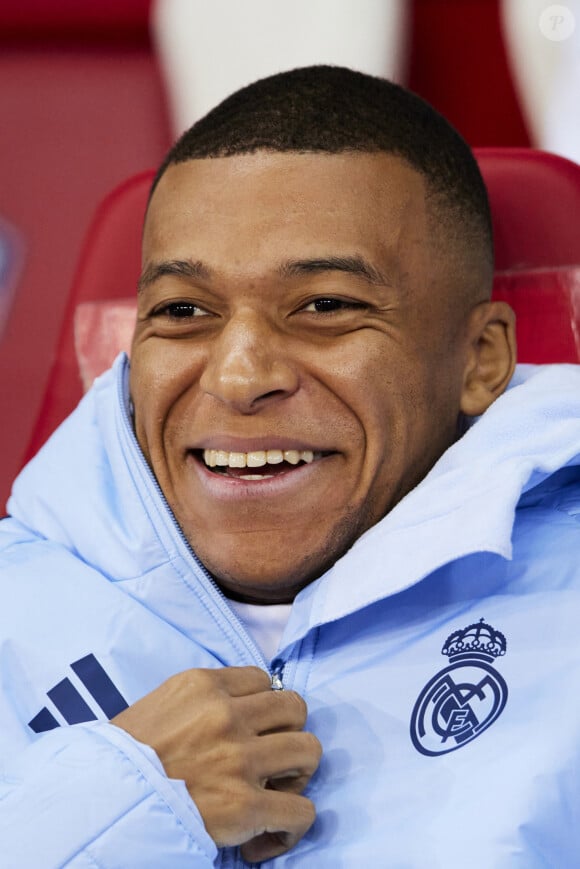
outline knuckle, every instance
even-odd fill
[[[294,758],[294,762],[301,775],[307,779],[311,777],[318,767],[322,756],[322,747],[320,741],[310,732],[301,731],[286,734],[286,748],[289,753],[288,756]]]
[[[299,797],[299,812],[302,822],[304,831],[310,828],[316,819],[316,810],[313,802],[307,798],[303,796]]]
[[[306,742],[307,751],[316,761],[316,767],[322,757],[323,749],[319,739],[312,733],[307,731],[302,734]]]
[[[166,679],[161,688],[164,704],[178,703],[183,704],[192,693],[192,671],[184,671],[172,675]]]
[[[162,685],[168,690],[175,690],[180,688],[187,680],[187,676],[189,671],[185,671],[174,674],[168,677]]]
[[[180,690],[187,689],[191,694],[204,693],[208,693],[210,682],[209,676],[212,671],[201,669],[191,669],[175,674],[168,679],[166,684],[170,686],[174,690]]]
[[[314,763],[317,767],[322,755],[322,746],[319,739],[307,730],[303,730],[298,733],[293,733],[291,737],[293,741],[293,747],[296,752],[307,758],[310,763]]]
[[[315,773],[319,766],[321,758],[321,752],[317,751],[308,755],[305,759],[303,765],[304,773],[307,779],[310,779],[314,773]]]
[[[308,711],[306,703],[300,694],[294,691],[287,691],[283,692],[280,692],[278,696],[282,697],[284,701],[293,711],[297,719],[301,722],[302,726],[305,724]]]
[[[255,666],[248,666],[246,669],[248,673],[255,682],[256,684],[256,690],[269,690],[271,687],[271,677],[265,670]]]
[[[212,703],[212,715],[213,727],[216,732],[224,736],[228,736],[237,730],[237,719],[231,703],[226,700],[220,700]]]
[[[201,668],[199,669],[190,671],[194,677],[199,690],[208,693],[221,689],[222,683],[222,671],[220,668],[212,669],[205,669]]]

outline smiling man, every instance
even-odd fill
[[[232,866],[258,861],[290,866],[464,866],[466,858],[477,869],[574,865],[580,844],[577,833],[580,707],[568,685],[580,675],[578,640],[580,473],[580,372],[573,366],[517,370],[511,309],[490,299],[493,265],[491,225],[484,185],[470,150],[448,123],[416,96],[390,83],[340,68],[316,67],[273,76],[234,94],[182,136],[156,175],[145,221],[137,324],[129,363],[121,357],[18,480],[1,531],[3,651],[1,836],[9,867]]]
[[[511,317],[504,304],[488,304],[489,268],[468,301],[445,288],[451,269],[446,262],[434,263],[425,180],[400,157],[382,153],[297,154],[261,151],[180,162],[167,168],[153,195],[145,228],[138,323],[132,350],[131,388],[137,437],[177,520],[199,557],[229,594],[259,602],[289,602],[413,488],[456,437],[461,411],[471,408],[473,381],[479,375],[478,343],[484,330],[497,345],[497,370],[491,390],[481,383],[480,414],[511,375]]]

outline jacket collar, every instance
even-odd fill
[[[517,504],[523,494],[561,468],[580,462],[580,366],[559,365],[542,367],[520,366],[507,392],[495,402],[441,458],[422,482],[403,499],[382,521],[366,532],[326,575],[300,593],[285,636],[288,641],[321,624],[335,620],[412,586],[444,565],[473,553],[484,552],[511,560],[512,550],[511,537]]]

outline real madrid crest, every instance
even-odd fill
[[[505,636],[482,620],[454,633],[447,638],[441,653],[449,658],[450,664],[434,676],[421,692],[413,709],[410,728],[411,738],[416,749],[424,755],[437,756],[457,749],[476,738],[498,718],[507,703],[508,690],[505,681],[492,665],[495,659],[505,654],[507,645]]]

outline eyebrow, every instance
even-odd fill
[[[211,274],[211,270],[200,261],[188,260],[172,260],[149,264],[144,270],[139,279],[137,287],[139,293],[163,276],[174,276],[183,277],[195,280],[206,280],[210,278]]]
[[[371,284],[382,286],[389,286],[390,282],[381,272],[360,255],[351,256],[332,256],[308,259],[287,261],[279,267],[278,272],[283,279],[305,275],[336,271],[353,275],[361,278]],[[166,276],[173,276],[182,277],[194,280],[207,280],[211,278],[212,272],[202,261],[184,260],[170,260],[149,264],[144,270],[138,282],[138,292],[142,291],[160,278]]]
[[[369,283],[384,286],[390,285],[389,280],[377,269],[361,256],[356,255],[347,257],[333,256],[320,258],[289,261],[282,265],[279,270],[280,275],[284,278],[309,274],[337,271],[353,275],[361,278]]]

